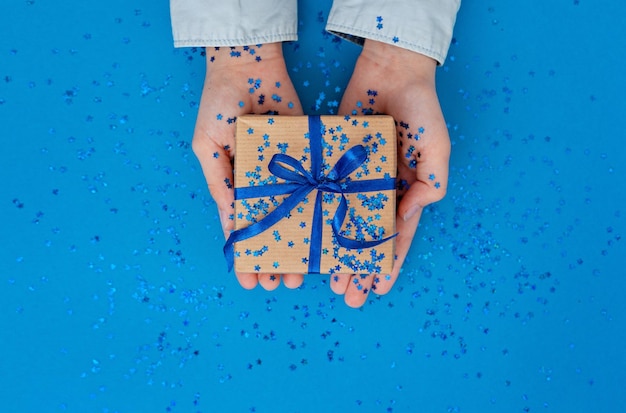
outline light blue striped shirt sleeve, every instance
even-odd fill
[[[326,29],[330,32],[357,43],[363,44],[365,38],[394,45],[426,55],[435,59],[440,65],[444,62],[451,42],[453,30],[461,0],[381,0],[377,1],[351,0],[334,0],[328,20]]]
[[[170,11],[174,43],[175,47],[198,46],[239,46],[297,40],[297,0],[170,0]]]

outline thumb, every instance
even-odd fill
[[[201,165],[211,195],[217,206],[221,223],[226,239],[234,227],[233,215],[234,213],[234,191],[233,172],[230,155],[231,148],[221,146],[217,144],[211,139],[194,138],[192,145],[193,150]]]
[[[398,204],[398,216],[407,221],[420,214],[423,208],[432,203],[439,201],[444,198],[446,193],[448,176],[448,158],[444,157],[437,162],[426,162],[418,164],[417,170],[414,176],[409,179],[409,187],[402,196]],[[398,179],[402,179],[401,173]]]
[[[419,181],[415,181],[409,188],[402,197],[398,205],[398,217],[403,219],[405,222],[420,214],[424,207],[430,204],[438,201],[442,199],[443,195],[439,196],[428,184]]]

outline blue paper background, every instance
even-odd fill
[[[624,201],[623,111],[626,28],[621,22],[626,6],[616,0],[466,1],[461,8],[448,60],[438,72],[438,88],[453,144],[448,197],[426,211],[404,271],[390,295],[372,298],[361,310],[349,309],[330,292],[324,277],[308,277],[300,291],[244,291],[222,267],[220,224],[190,143],[205,67],[199,50],[172,48],[167,2],[127,1],[90,2],[29,0],[6,3],[0,18],[0,109],[2,152],[0,283],[0,410],[8,412],[416,412],[607,412],[626,405],[623,343],[625,338]],[[327,113],[340,99],[359,49],[322,32],[330,1],[300,3],[301,42],[285,46],[290,72],[308,113]]]

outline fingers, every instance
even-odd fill
[[[290,289],[294,289],[299,287],[302,285],[304,278],[303,274],[284,274],[283,277],[283,283],[286,287]]]
[[[262,274],[258,274],[258,281],[264,289],[268,291],[272,291],[276,289],[280,284],[281,277],[279,275],[264,273],[260,273]]]
[[[396,227],[398,234],[396,238],[396,249],[395,253],[396,257],[392,270],[390,274],[380,274],[373,290],[376,294],[382,295],[388,293],[391,289],[396,281],[409,251],[413,239],[416,232],[421,215],[421,208],[413,217],[405,221],[398,213]]]
[[[236,277],[240,285],[245,289],[250,290],[255,288],[259,283],[266,291],[273,291],[280,285],[281,275],[277,274],[263,273],[259,274],[255,273],[236,273]],[[282,277],[283,283],[287,288],[292,289],[300,287],[303,282],[303,274],[284,274]]]
[[[398,206],[398,221],[410,221],[415,215],[419,216],[424,207],[440,200],[445,196],[447,178],[443,183],[436,181],[440,185],[436,187],[431,183],[420,181],[413,182],[409,188],[399,201]]]
[[[426,136],[423,140],[429,140],[411,155],[413,162],[408,164],[400,164],[398,170],[398,179],[409,186],[403,194],[398,204],[398,216],[403,220],[409,220],[426,206],[442,199],[446,194],[449,170],[450,144],[447,132],[437,136]]]
[[[330,286],[332,291],[336,294],[340,295],[344,295],[344,301],[349,307],[356,308],[361,307],[365,302],[370,292],[373,288],[374,283],[378,281],[378,275],[366,275],[344,274],[333,274],[331,278]]]
[[[378,294],[385,294],[391,289],[397,278],[408,253],[418,225],[424,207],[442,199],[446,193],[449,172],[450,142],[446,129],[434,127],[435,133],[421,135],[423,142],[419,150],[412,152],[413,163],[399,163],[398,180],[408,184],[398,203],[396,222],[396,229],[398,233],[396,240],[396,260],[390,274],[381,277],[374,290]]]
[[[258,275],[258,282],[264,289],[268,291],[272,291],[276,289],[280,284],[281,279],[281,275],[275,274],[262,273]],[[287,288],[292,289],[298,288],[302,284],[303,280],[303,274],[283,274],[282,277],[283,283]]]
[[[350,307],[355,308],[361,307],[365,302],[368,296],[375,278],[375,276],[370,274],[371,275],[356,275],[352,276],[345,292],[344,299],[345,303]]]
[[[257,286],[258,282],[258,275],[255,273],[235,273],[237,279],[240,285],[245,289],[249,290],[253,289]]]
[[[341,295],[345,294],[347,288],[349,284],[350,280],[352,276],[351,274],[334,274],[330,276],[330,286],[332,291],[336,294]]]
[[[364,276],[345,274],[336,274],[331,276],[331,289],[335,294],[344,295],[345,303],[352,308],[356,308],[360,307],[365,303],[371,291],[379,295],[387,294],[391,289],[396,281],[408,253],[420,219],[421,214],[421,210],[410,219],[405,221],[398,216],[397,219],[396,256],[393,268],[390,274],[372,274]]]

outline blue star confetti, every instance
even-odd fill
[[[0,19],[7,33],[22,33],[28,20],[30,36],[4,36],[0,50],[0,118],[11,143],[0,157],[8,179],[3,180],[2,323],[13,333],[3,336],[3,371],[20,373],[1,377],[5,411],[122,411],[137,403],[144,411],[193,412],[225,411],[265,412],[297,405],[305,413],[329,404],[342,411],[411,411],[418,393],[454,395],[419,399],[423,411],[465,412],[608,411],[626,403],[622,394],[623,289],[624,206],[621,112],[624,80],[609,74],[623,66],[623,56],[598,48],[585,48],[585,59],[595,65],[571,64],[584,44],[612,44],[625,37],[620,3],[606,5],[582,1],[530,3],[525,9],[504,4],[463,5],[446,58],[437,69],[437,92],[453,148],[448,175],[429,165],[439,130],[428,118],[398,116],[403,145],[397,154],[404,164],[420,168],[428,188],[448,193],[442,201],[425,207],[401,273],[344,279],[351,267],[340,262],[326,269],[332,276],[307,275],[296,291],[281,287],[283,263],[276,259],[254,266],[276,290],[245,290],[222,266],[223,220],[230,226],[235,212],[212,199],[191,145],[205,74],[222,58],[231,63],[248,62],[260,69],[241,78],[242,95],[206,116],[221,128],[234,128],[241,100],[259,112],[297,108],[286,78],[275,79],[260,70],[266,59],[263,45],[171,48],[171,23],[162,4],[140,0],[131,6],[116,0],[101,7],[74,2],[61,8],[45,1],[8,2]],[[307,114],[337,114],[361,47],[324,30],[332,2],[299,2],[297,41],[283,43],[287,71]],[[333,155],[322,166],[328,174],[338,157],[357,142],[365,145],[372,160],[361,173],[384,174],[382,145],[372,123],[359,122],[360,137],[342,138],[350,123],[328,125],[324,150]],[[409,28],[399,27],[393,10],[379,9],[363,18],[362,26],[391,45],[407,46]],[[302,234],[292,237],[276,226],[259,245],[249,248],[250,256],[267,257],[264,247],[282,244],[299,260],[309,261]],[[379,236],[376,193],[364,193],[373,211],[348,214],[343,230],[355,236]],[[306,389],[321,375],[331,392],[316,392],[317,403],[302,404],[302,392],[283,393],[279,404],[255,383],[286,383]],[[255,126],[254,161],[268,163],[280,142],[289,142],[285,153],[308,163],[312,156],[268,129],[268,148]],[[373,115],[390,98],[373,82],[361,89],[354,115]],[[379,256],[342,250],[331,242],[321,253],[370,270]],[[286,197],[250,200],[240,219],[256,219]],[[365,305],[359,310],[350,309],[328,286],[345,283]],[[205,156],[238,156],[243,149],[221,139]],[[247,179],[260,186],[280,180],[251,165]],[[415,171],[405,167],[395,185],[405,191],[415,185]],[[297,224],[317,200],[312,196],[286,219]],[[340,197],[327,196],[323,221],[331,220]],[[233,176],[218,176],[217,189],[233,194]],[[365,369],[375,376],[374,392],[363,392]],[[542,23],[528,31],[540,7]],[[357,208],[365,199],[351,198],[348,208]],[[416,370],[429,380],[414,380]],[[556,50],[546,38],[559,42]]]

